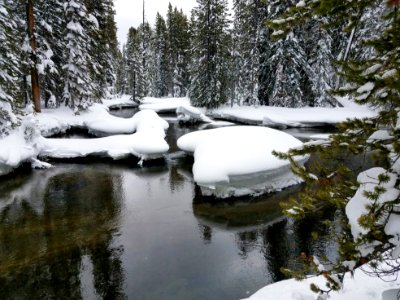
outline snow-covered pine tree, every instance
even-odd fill
[[[190,70],[191,78],[191,84],[190,91],[191,103],[195,106],[204,106],[208,108],[216,107],[227,102],[229,91],[229,83],[230,37],[228,33],[229,22],[228,19],[228,9],[226,0],[197,0],[197,6],[192,11],[193,16],[192,29],[192,48],[191,53],[192,57]]]
[[[141,99],[145,96],[144,91],[145,87],[145,83],[143,77],[143,69],[141,47],[141,43],[140,34],[136,28],[131,27],[129,30],[126,48],[126,59],[127,69],[128,87],[129,85],[128,92],[132,97],[132,101],[137,101]]]
[[[152,51],[153,53],[152,44],[153,32],[151,27],[149,23],[145,21],[146,22],[139,25],[138,30],[140,41],[140,52],[142,63],[142,75],[144,84],[143,89],[143,96],[149,96],[151,93],[152,79],[151,70],[150,66],[151,66]]]
[[[18,58],[19,54],[17,52],[19,48],[15,33],[17,27],[16,22],[15,15],[12,14],[12,1],[5,0],[0,2],[0,138],[8,134],[10,129],[18,124],[18,120],[14,112],[15,101],[17,93],[16,89],[18,85],[17,82],[20,71],[18,65]]]
[[[306,144],[302,150],[291,150],[288,155],[281,153],[280,157],[290,159],[294,171],[306,181],[309,188],[297,199],[285,204],[285,211],[292,217],[300,218],[322,204],[327,203],[336,207],[338,215],[342,215],[342,228],[341,232],[333,231],[339,244],[338,257],[329,270],[324,270],[324,276],[327,280],[326,287],[313,285],[312,290],[319,294],[321,299],[325,299],[330,292],[342,288],[344,274],[369,262],[374,271],[368,274],[383,277],[397,274],[400,270],[400,226],[400,192],[398,185],[400,174],[400,113],[400,41],[398,33],[400,29],[400,17],[398,13],[400,2],[396,1],[384,1],[387,6],[387,12],[384,17],[382,29],[376,36],[359,45],[369,52],[367,56],[341,62],[341,72],[349,85],[349,89],[340,89],[340,94],[346,94],[361,104],[370,104],[379,107],[379,114],[376,118],[350,121],[340,126],[340,131],[323,144]],[[280,18],[280,24],[275,28],[283,35],[291,30],[293,26],[298,26],[311,18],[322,16],[331,16],[332,21],[325,25],[336,26],[343,21],[349,22],[348,30],[352,31],[360,24],[360,20],[365,12],[375,7],[377,1],[342,1],[320,0],[318,1],[301,1],[303,5],[292,8]],[[363,168],[356,181],[350,168],[340,160],[343,156],[358,155],[364,157],[369,153],[375,153],[381,159],[374,168],[367,169]],[[294,155],[316,153],[322,160],[305,168],[296,164],[293,160]]]
[[[309,105],[309,99],[312,99],[310,79],[312,70],[309,64],[306,51],[302,39],[303,27],[292,31],[282,39],[275,42],[275,34],[270,30],[264,30],[263,39],[260,52],[261,61],[260,72],[260,86],[259,99],[261,103],[272,106],[299,107]],[[290,1],[283,3],[277,0],[273,0],[268,2],[266,19],[272,19],[284,12],[289,5],[294,3],[294,1]],[[279,24],[280,20],[276,18],[273,22]]]
[[[260,0],[234,0],[234,9],[235,13],[234,22],[233,60],[235,93],[234,91],[235,102],[242,104],[254,104],[258,103],[258,90],[260,54],[260,42],[261,32],[264,28],[265,16],[264,8],[266,7],[264,2]]]
[[[63,83],[62,70],[62,65],[61,60],[62,54],[65,49],[60,41],[63,39],[62,35],[63,29],[65,25],[63,21],[63,5],[59,1],[53,0],[40,0],[35,2],[37,9],[35,10],[37,22],[36,21],[37,43],[38,67],[40,78],[40,83],[41,97],[45,104],[45,107],[54,107],[59,106],[60,101],[62,98],[64,81]]]
[[[126,45],[122,45],[122,52],[118,50],[117,62],[116,77],[115,88],[115,92],[120,95],[122,95],[126,94],[127,79],[126,70],[127,72],[126,55]]]
[[[66,27],[64,38],[62,42],[66,48],[63,53],[63,69],[64,81],[63,100],[66,105],[74,109],[76,113],[80,110],[84,110],[96,100],[100,100],[98,94],[96,95],[96,86],[91,77],[91,71],[97,73],[100,71],[97,62],[93,61],[90,55],[92,49],[96,46],[94,41],[89,37],[89,32],[94,31],[98,24],[97,19],[92,15],[88,14],[83,0],[68,0],[63,4]]]
[[[86,1],[86,5],[88,16],[95,24],[95,26],[89,26],[90,31],[88,33],[91,42],[90,53],[92,64],[90,65],[92,81],[96,85],[95,94],[95,98],[102,98],[106,96],[110,96],[111,88],[114,86],[116,78],[116,68],[118,52],[117,30],[114,18],[115,13],[113,1],[109,0],[104,0],[100,1]]]
[[[154,52],[155,74],[155,79],[154,86],[155,93],[157,97],[161,97],[168,96],[170,91],[169,86],[170,81],[171,83],[171,77],[169,57],[168,48],[168,35],[166,23],[163,17],[157,12],[156,19],[154,36],[153,45]]]
[[[322,24],[327,23],[317,19],[313,19],[303,25],[304,31],[301,38],[307,55],[307,61],[310,67],[309,79],[312,89],[308,96],[308,106],[335,106],[337,105],[336,101],[330,93],[330,91],[334,88],[337,81],[336,70],[334,63],[335,59],[334,40],[332,36],[335,33],[331,30],[321,28]]]
[[[169,4],[167,18],[167,27],[168,31],[169,47],[168,51],[170,64],[169,69],[171,80],[169,84],[169,93],[176,97],[186,96],[189,78],[188,68],[189,60],[189,30],[187,18],[182,11],[178,11],[176,7],[173,10],[171,4]]]

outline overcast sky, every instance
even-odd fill
[[[126,38],[128,30],[131,26],[136,27],[142,22],[142,0],[115,0],[116,19],[118,30],[118,39],[121,45],[126,42]],[[154,27],[156,13],[158,12],[165,17],[167,12],[169,1],[174,8],[176,6],[183,11],[189,18],[191,9],[196,5],[196,0],[145,0],[145,10],[146,20]]]
[[[135,27],[139,26],[142,21],[142,6],[143,0],[116,0],[114,1],[116,12],[116,19],[118,30],[118,39],[121,45],[126,42],[128,30],[131,26]],[[146,20],[154,27],[156,13],[159,12],[164,17],[166,16],[169,2],[175,7],[182,9],[189,19],[191,10],[196,4],[196,0],[145,0],[145,10]],[[231,0],[228,2],[231,3]]]

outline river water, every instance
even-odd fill
[[[267,284],[285,279],[279,270],[283,267],[295,267],[300,251],[308,251],[318,255],[322,251],[334,253],[335,245],[328,237],[325,228],[317,218],[295,223],[282,216],[279,202],[298,192],[301,186],[294,187],[272,195],[219,202],[202,198],[191,177],[192,160],[178,155],[158,164],[138,168],[135,161],[125,161],[120,163],[92,161],[88,163],[56,163],[54,168],[47,170],[21,170],[11,177],[0,179],[0,299],[80,299],[239,299],[248,296]],[[172,153],[177,151],[176,138],[197,128],[180,127],[175,121],[171,121],[168,138]],[[316,241],[311,238],[311,231],[318,231],[321,237]],[[130,114],[125,111],[121,115]]]

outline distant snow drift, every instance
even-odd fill
[[[278,190],[299,183],[300,179],[290,171],[288,161],[279,159],[272,154],[273,150],[286,153],[289,149],[301,146],[302,142],[290,135],[281,131],[265,127],[245,126],[233,126],[189,133],[180,138],[177,143],[179,148],[194,155],[193,175],[196,183],[201,187],[203,194],[224,198],[234,196],[254,195]],[[303,157],[298,160],[304,160],[307,158]]]

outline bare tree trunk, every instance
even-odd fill
[[[33,4],[33,0],[28,0],[26,8],[27,15],[28,35],[30,40],[30,44],[32,52],[31,57],[32,61],[31,72],[32,98],[34,104],[34,108],[35,112],[41,112],[40,96],[39,77],[38,72],[36,66],[37,61],[36,50],[36,42],[34,26],[35,20],[34,22]]]

